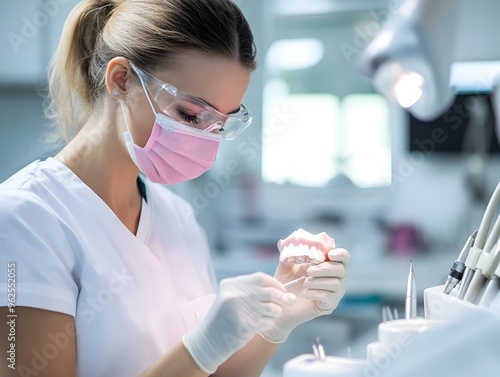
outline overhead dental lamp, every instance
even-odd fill
[[[406,109],[417,118],[425,121],[434,119],[446,111],[453,102],[455,91],[450,85],[450,75],[451,65],[454,59],[455,39],[458,10],[460,2],[456,0],[406,0],[364,51],[359,61],[361,73],[371,79],[376,90]]]

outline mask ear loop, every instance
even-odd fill
[[[157,113],[155,109],[151,99],[148,92],[146,85],[141,76],[140,72],[135,67],[131,62],[131,66],[137,75],[141,83],[141,85],[145,93],[146,97],[155,116],[157,115]]]
[[[136,73],[141,83],[141,85],[144,91],[149,104],[156,117],[157,113],[158,112],[156,112],[153,104],[145,84],[140,74],[133,64],[131,63],[130,63],[132,68]],[[126,115],[124,105],[124,101],[120,98],[118,101],[121,107],[127,130],[130,134],[131,134],[127,116]]]
[[[133,162],[134,162],[136,166],[140,169],[140,166],[134,148],[135,143],[134,142],[132,138],[132,134],[131,134],[127,115],[126,115],[124,102],[121,98],[118,101],[120,105],[124,119],[126,127],[128,132],[125,132],[124,135],[125,141],[125,145]]]
[[[127,116],[125,112],[125,108],[124,101],[121,99],[118,100],[118,101],[120,105],[121,109],[124,119],[126,127],[128,132],[131,133],[130,130],[129,124]]]

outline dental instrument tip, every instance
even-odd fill
[[[284,284],[283,283],[283,287],[287,288],[293,286],[306,279],[306,276],[302,276],[302,277],[295,279]]]
[[[417,303],[416,298],[416,285],[415,278],[412,261],[410,259],[410,270],[408,275],[407,286],[407,293],[405,303],[405,318],[408,319],[416,318]]]

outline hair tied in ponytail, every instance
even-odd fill
[[[68,141],[73,138],[93,113],[102,109],[102,99],[106,89],[105,75],[109,61],[116,57],[122,57],[145,69],[153,71],[158,67],[169,68],[177,56],[185,51],[197,50],[211,55],[225,57],[236,61],[249,70],[255,69],[255,47],[252,34],[248,23],[234,0],[79,0],[66,20],[57,49],[51,62],[49,77],[48,96],[45,108],[47,117],[53,122],[56,137]]]

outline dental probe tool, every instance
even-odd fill
[[[393,315],[389,306],[386,306],[385,308],[386,310],[388,321],[393,321],[394,319]]]
[[[283,287],[287,288],[288,287],[293,286],[297,284],[301,281],[306,279],[306,276],[302,276],[302,277],[295,279],[284,284],[283,283]]]
[[[463,277],[463,272],[465,269],[465,262],[470,250],[473,245],[478,232],[476,229],[468,238],[458,257],[454,262],[451,268],[444,287],[442,293],[449,294],[457,284]]]
[[[386,306],[385,308],[387,311],[387,318],[389,318],[389,321],[394,321],[394,316],[392,314],[391,308],[390,306]]]
[[[326,360],[326,356],[323,345],[321,344],[319,336],[316,337],[316,338],[318,350],[321,362]]]
[[[490,280],[498,266],[500,262],[500,244],[496,243],[492,248],[491,252],[487,253],[485,248],[479,259],[476,267],[476,271],[474,274],[468,289],[464,297],[464,300],[470,302],[474,302],[482,287],[484,282],[485,278]]]
[[[320,338],[318,337],[316,337],[316,343],[312,343],[313,352],[316,360],[319,361],[325,361],[326,357],[326,355],[323,347],[321,343],[320,342]]]
[[[387,315],[386,308],[385,305],[382,309],[382,322],[387,322],[388,320]]]
[[[467,258],[465,264],[465,269],[458,292],[457,297],[461,299],[464,298],[476,268],[477,262],[483,250],[495,211],[500,201],[500,182],[496,187],[489,201],[480,224],[476,238]]]
[[[415,277],[411,260],[410,261],[410,269],[408,277],[407,286],[407,293],[405,303],[405,319],[411,319],[416,318],[417,301],[416,296],[416,286]]]
[[[314,356],[316,361],[319,361],[320,359],[319,351],[318,348],[317,344],[313,343],[311,345],[312,347]]]

